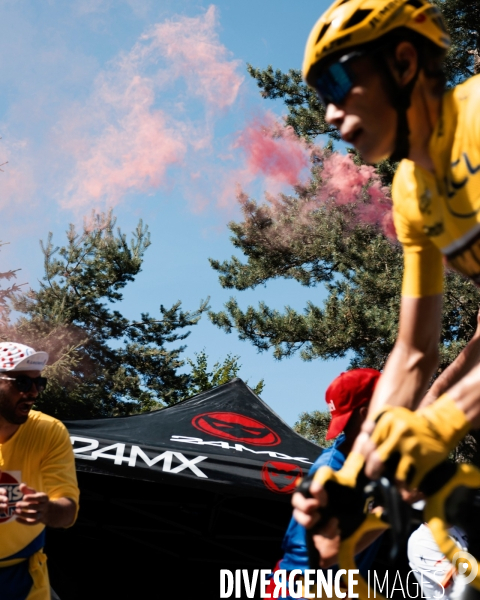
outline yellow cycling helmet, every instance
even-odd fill
[[[450,39],[441,13],[437,7],[425,0],[336,0],[315,25],[307,42],[302,70],[305,81],[310,84],[309,80],[313,67],[321,68],[321,64],[336,55],[350,52],[357,47],[372,42],[399,28],[407,28],[426,38],[443,49],[449,49]]]

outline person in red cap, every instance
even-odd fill
[[[376,369],[356,369],[344,372],[331,383],[326,392],[326,402],[332,418],[326,434],[326,440],[333,439],[346,430],[345,440],[340,444],[343,450],[350,440],[350,431],[357,428],[357,421],[363,422],[367,412],[367,408],[380,375]]]
[[[338,376],[327,389],[325,399],[332,418],[326,436],[327,440],[336,438],[334,444],[322,452],[310,469],[309,475],[313,474],[322,466],[327,466],[336,471],[341,469],[366,417],[369,403],[380,376],[380,372],[373,369],[366,368],[347,371]],[[281,569],[290,572],[297,569],[304,571],[310,568],[306,540],[306,529],[292,517],[282,544],[283,558],[276,564],[275,571]],[[357,565],[362,575],[366,578],[366,574],[374,559],[379,546],[376,542],[370,545],[371,538],[359,542],[364,549],[356,558]],[[275,587],[273,576],[266,593],[272,594]],[[330,567],[328,563],[322,561],[321,567]],[[325,538],[324,549],[331,543]],[[317,548],[319,540],[320,536],[316,536]],[[336,565],[330,568],[337,570]],[[321,551],[322,559],[325,553]]]

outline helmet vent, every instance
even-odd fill
[[[406,6],[407,5],[413,6],[416,9],[422,8],[425,5],[419,0],[409,0],[406,2]]]
[[[330,26],[330,23],[328,23],[323,25],[322,29],[321,29],[317,39],[316,44],[321,40]]]
[[[365,9],[361,10],[357,10],[349,20],[345,24],[342,29],[347,29],[356,25],[362,22],[371,14],[372,10],[370,9]]]

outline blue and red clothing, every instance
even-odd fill
[[[282,543],[283,557],[276,566],[274,570],[280,569],[290,571],[297,569],[304,571],[310,568],[306,540],[306,529],[301,525],[292,517],[286,532]],[[345,441],[345,435],[341,434],[330,448],[325,449],[312,466],[309,471],[309,475],[314,474],[321,466],[327,466],[336,471],[341,469],[345,461],[346,457],[340,448]],[[363,577],[367,579],[367,572],[371,566],[375,558],[381,540],[378,539],[356,557],[356,563]],[[266,591],[272,593],[275,586],[272,578],[271,585]],[[334,565],[331,569],[335,572],[339,568]]]

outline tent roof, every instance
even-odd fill
[[[209,597],[217,597],[220,569],[271,569],[281,555],[281,541],[291,515],[290,496],[297,476],[305,472],[322,450],[298,435],[284,422],[238,378],[229,383],[160,411],[128,417],[67,422],[76,454],[81,496],[79,518],[75,526],[66,530],[53,529],[48,532],[46,548],[52,585],[61,597],[71,600],[150,597],[155,589],[157,595],[201,590]]]
[[[303,476],[321,451],[319,447],[298,435],[277,415],[239,378],[175,405],[153,412],[126,417],[71,421],[65,423],[70,433],[79,471],[151,481],[206,488],[231,493],[286,499],[293,490],[298,476]]]

